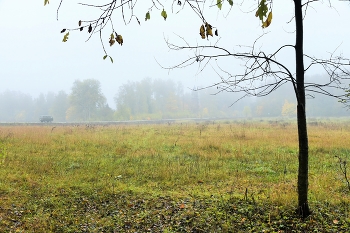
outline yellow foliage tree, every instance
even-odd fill
[[[289,100],[285,100],[284,105],[282,107],[282,113],[281,111],[282,116],[287,117],[295,116],[297,112],[296,113],[297,109],[296,104],[288,101]]]

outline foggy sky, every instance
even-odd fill
[[[200,39],[199,28],[202,22],[191,11],[187,10],[176,15],[167,7],[168,19],[164,21],[157,10],[151,11],[151,21],[144,22],[144,16],[150,6],[139,0],[139,6],[137,13],[141,22],[141,26],[134,20],[126,27],[120,19],[116,19],[114,27],[118,33],[123,35],[124,41],[123,47],[116,44],[110,48],[108,44],[108,36],[112,31],[105,32],[105,45],[109,54],[113,57],[114,63],[102,59],[104,54],[97,33],[90,41],[84,42],[88,37],[88,33],[75,31],[70,33],[68,42],[62,43],[63,34],[59,32],[64,28],[76,27],[78,21],[92,19],[96,11],[77,5],[77,1],[64,0],[59,15],[59,21],[56,20],[56,12],[59,0],[51,0],[48,6],[43,6],[44,1],[10,0],[0,0],[0,92],[7,90],[13,90],[28,93],[35,97],[40,93],[57,92],[63,90],[69,93],[74,81],[91,78],[100,80],[103,92],[107,99],[110,106],[114,108],[113,98],[121,84],[125,83],[129,80],[134,81],[149,77],[155,79],[163,78],[181,81],[186,87],[205,86],[220,81],[210,65],[200,74],[196,65],[183,69],[169,71],[162,69],[156,61],[165,66],[175,65],[194,53],[169,51],[166,46],[165,39],[176,42],[181,42],[177,35],[185,37],[188,42],[194,44],[204,44],[215,43],[218,38],[210,38],[209,41]],[[261,42],[262,49],[271,52],[284,44],[294,44],[294,21],[289,22],[293,14],[293,1],[274,1],[272,25],[267,29],[261,29],[261,23],[254,15],[255,11],[244,13],[255,8],[256,1],[247,2],[241,7],[235,4],[228,16],[228,4],[223,4],[223,10],[209,9],[206,12],[208,22],[218,27],[221,45],[229,49],[240,50],[234,45],[250,45],[260,35],[264,32],[268,32]],[[346,2],[330,0],[333,8],[329,8],[328,1],[322,3],[314,3],[309,8],[304,23],[305,43],[305,53],[326,58],[339,46],[337,51],[350,58],[350,31],[347,24],[350,20],[350,5]],[[294,60],[294,54],[291,49],[278,58],[292,67]],[[232,68],[232,73],[241,66],[231,60],[222,65]],[[310,70],[310,75],[322,72],[321,70]]]

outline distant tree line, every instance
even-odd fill
[[[149,120],[179,118],[201,118],[220,117],[224,118],[245,117],[290,117],[296,115],[296,105],[295,100],[287,98],[291,95],[288,87],[279,90],[266,97],[260,98],[246,98],[234,103],[240,96],[228,92],[216,94],[216,89],[207,89],[196,91],[197,87],[185,89],[182,83],[169,80],[146,78],[140,81],[134,82],[130,81],[120,86],[114,98],[115,109],[110,108],[101,90],[100,82],[96,79],[76,80],[73,85],[69,94],[63,91],[57,93],[49,92],[45,94],[41,93],[38,97],[34,98],[27,94],[16,91],[5,91],[0,94],[0,122],[38,122],[39,115],[52,115],[55,122],[96,121],[135,120]],[[308,117],[327,117],[348,116],[349,112],[335,99],[328,97],[315,95],[308,98]]]
[[[55,121],[65,121],[66,115],[66,111],[69,106],[68,96],[63,90],[57,93],[49,92],[46,94],[41,94],[36,98],[34,98],[28,94],[26,94],[16,91],[10,91],[8,90],[0,94],[0,122],[37,122],[40,115],[45,115],[50,114],[55,116]]]
[[[116,111],[114,115],[116,120],[149,119],[189,118],[190,117],[198,118],[209,117],[235,117],[238,113],[236,108],[230,108],[232,101],[232,96],[226,93],[219,95],[211,95],[211,90],[194,91],[197,87],[185,90],[183,84],[179,82],[175,83],[174,81],[158,79],[154,80],[147,78],[137,82],[129,82],[121,86],[115,96],[114,100],[116,104]]]

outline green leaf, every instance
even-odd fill
[[[110,59],[113,64],[113,60],[111,56],[109,56]]]
[[[104,55],[103,58],[104,61],[106,59],[108,55]]]
[[[233,5],[233,0],[228,0],[229,3],[232,7]]]
[[[49,0],[44,0],[44,6],[48,4],[49,4]]]
[[[150,14],[151,13],[147,12],[145,17],[145,21],[150,20]]]
[[[62,42],[67,42],[69,34],[69,32],[67,32],[64,36]]]
[[[220,10],[222,9],[222,0],[217,0],[217,5]]]
[[[161,15],[164,19],[165,21],[167,17],[167,14],[165,10],[163,8],[163,12],[162,10]]]
[[[265,18],[268,11],[268,7],[266,3],[266,0],[261,0],[261,2],[259,4],[258,10],[257,10],[255,15],[257,18],[258,16],[260,20],[263,21],[263,17],[265,16]]]

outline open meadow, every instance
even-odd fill
[[[0,232],[348,232],[350,228],[350,188],[340,164],[350,169],[350,165],[339,162],[339,158],[350,160],[350,120],[329,120],[309,123],[310,166],[309,171],[310,204],[313,214],[304,221],[297,218],[294,212],[297,204],[297,127],[295,122],[263,121],[259,122],[223,121],[200,123],[183,122],[157,125],[61,126],[44,125],[40,126],[0,126]]]

